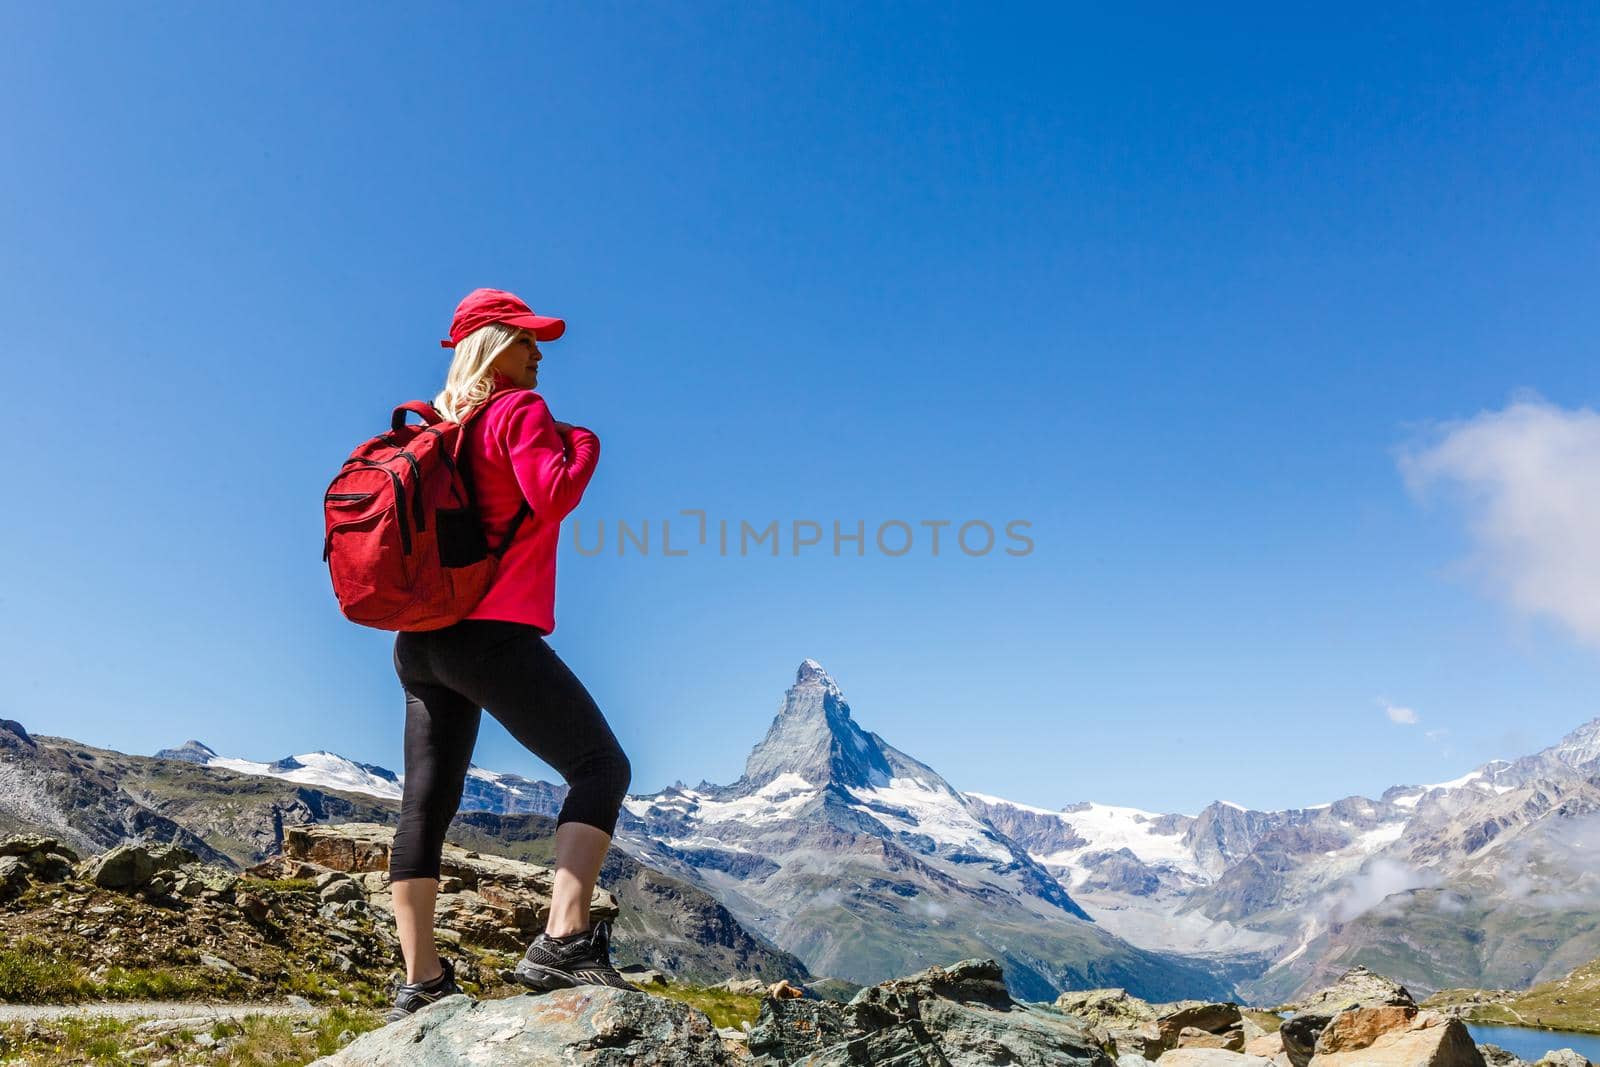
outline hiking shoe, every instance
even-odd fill
[[[455,983],[453,965],[449,959],[441,959],[442,973],[431,982],[399,984],[396,990],[393,1005],[384,1017],[386,1022],[394,1022],[403,1019],[418,1010],[446,996],[462,992]]]
[[[528,947],[512,972],[515,980],[537,991],[546,991],[589,984],[602,985],[641,992],[640,988],[628,982],[611,963],[609,941],[610,925],[608,920],[599,920],[584,931],[561,938],[552,938],[542,931]]]

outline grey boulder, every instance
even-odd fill
[[[2,855],[0,859],[0,903],[7,902],[24,892],[28,884],[28,867],[19,857],[12,855]]]
[[[1590,1060],[1570,1048],[1547,1052],[1533,1067],[1593,1067]]]
[[[117,890],[130,890],[146,884],[156,872],[155,862],[143,844],[122,844],[89,861],[84,874],[85,879],[102,888]]]
[[[396,1023],[362,1035],[339,1052],[314,1062],[325,1067],[425,1067],[470,1063],[480,1067],[577,1067],[582,1064],[609,1067],[724,1067],[734,1062],[708,1016],[689,1005],[643,993],[593,985],[535,995],[519,995],[492,1001],[475,1001],[463,994],[449,996]]]

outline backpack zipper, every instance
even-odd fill
[[[421,493],[422,486],[419,467],[415,458],[405,451],[399,454],[407,459],[414,473],[418,491],[413,496],[413,505],[412,509],[415,527],[419,533],[426,529],[426,522]],[[353,457],[346,461],[346,465],[356,463],[376,468],[389,474],[394,481],[400,508],[403,514],[405,507],[405,494],[402,481],[397,474],[379,462],[360,457]],[[404,538],[406,554],[410,553],[410,541],[408,533]],[[404,534],[404,523],[402,529]]]

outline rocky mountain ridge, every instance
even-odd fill
[[[1489,763],[1455,780],[1282,811],[1252,811],[1220,800],[1192,816],[1083,802],[1052,811],[950,786],[937,772],[858,724],[839,686],[815,660],[805,660],[739,779],[628,797],[613,851],[684,882],[722,904],[744,926],[821,969],[862,983],[912,969],[944,954],[996,956],[1032,995],[1063,986],[1104,960],[1141,992],[1146,978],[1186,965],[1260,999],[1282,999],[1362,960],[1386,968],[1423,993],[1446,986],[1520,987],[1558,976],[1600,954],[1600,888],[1583,851],[1600,838],[1600,719],[1538,753]],[[79,791],[99,843],[139,833],[256,858],[280,847],[285,826],[314,821],[391,819],[380,811],[401,779],[382,768],[318,752],[260,765],[234,760],[193,741],[151,761],[65,743],[49,747],[33,774],[113,769],[133,802],[107,819],[103,794],[87,784]],[[463,808],[557,812],[566,787],[473,768]],[[186,780],[179,797],[152,767],[182,760],[208,778]],[[226,793],[250,792],[247,781],[275,782],[282,791],[264,808],[259,797],[228,808]],[[60,815],[74,800],[42,823],[76,832]],[[0,729],[0,753],[23,744]],[[19,773],[0,757],[0,779]]]
[[[1525,985],[1564,973],[1600,952],[1590,913],[1600,901],[1600,888],[1584,859],[1583,846],[1600,840],[1600,719],[1537,754],[1489,763],[1457,779],[1433,785],[1392,787],[1377,798],[1354,796],[1301,809],[1259,813],[1218,801],[1192,817],[1087,804],[1050,811],[971,793],[991,822],[1025,845],[1099,920],[1135,944],[1158,943],[1267,961],[1263,972],[1240,988],[1264,997],[1286,996],[1361,958],[1385,966],[1424,991],[1455,984]],[[1396,936],[1397,928],[1410,930],[1409,947]],[[1552,953],[1551,932],[1564,934]]]
[[[297,828],[341,822],[393,825],[399,815],[396,802],[360,793],[342,792],[178,760],[126,755],[60,738],[32,737],[16,723],[0,723],[0,798],[0,833],[42,834],[82,854],[99,851],[130,841],[179,844],[210,864],[238,871],[282,855]],[[695,980],[743,968],[749,973],[805,974],[804,966],[756,933],[745,930],[726,908],[699,888],[613,848],[601,872],[602,884],[614,889],[623,905],[616,929],[643,957],[669,961],[674,975]],[[554,819],[544,815],[462,812],[451,824],[448,840],[466,846],[548,866],[553,854]]]

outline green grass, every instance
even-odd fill
[[[1562,978],[1538,984],[1528,990],[1488,1000],[1482,991],[1467,989],[1442,989],[1424,1002],[1424,1007],[1444,1008],[1464,1006],[1466,1019],[1476,1023],[1513,1025],[1600,1034],[1600,959],[1578,968]]]
[[[0,1058],[7,1062],[25,1063],[33,1067],[64,1067],[83,1064],[125,1064],[120,1051],[141,1043],[127,1033],[137,1021],[105,1018],[65,1018],[41,1025],[20,1023],[0,1024]]]
[[[242,877],[237,882],[236,889],[273,893],[308,892],[315,890],[315,882],[310,879],[265,879],[249,877]]]
[[[0,1023],[0,1061],[26,1063],[32,1067],[68,1067],[72,1065],[126,1065],[126,1050],[151,1044],[156,1047],[138,1056],[137,1063],[186,1055],[184,1063],[196,1054],[192,1031],[179,1030],[162,1035],[149,1035],[132,1032],[141,1019],[64,1018],[44,1023]],[[378,1012],[335,1007],[324,1013],[309,1032],[295,1033],[296,1027],[306,1025],[302,1018],[247,1016],[239,1021],[220,1020],[209,1029],[210,1036],[228,1045],[227,1049],[210,1056],[208,1062],[224,1067],[299,1067],[340,1049],[340,1034],[359,1035],[383,1025]]]
[[[185,999],[197,995],[212,997],[244,994],[248,991],[241,976],[202,970],[110,967],[99,980],[91,978],[79,965],[57,958],[48,944],[36,938],[26,938],[0,951],[0,1002],[21,1003],[71,1003],[92,999],[125,1000]]]
[[[388,997],[384,990],[364,979],[314,971],[295,971],[278,984],[281,992],[298,994],[316,1002],[334,1001],[339,1004],[355,1008],[384,1006],[388,1004]]]
[[[95,994],[110,1000],[145,1000],[184,999],[197,994],[210,998],[245,994],[247,990],[244,980],[233,974],[221,974],[214,970],[194,971],[190,970],[110,967],[99,981],[91,983]]]
[[[701,1010],[719,1027],[738,1027],[742,1021],[755,1022],[760,1012],[762,996],[734,993],[724,989],[709,988],[677,983],[669,983],[665,987],[659,986],[645,987],[650,993],[685,1003]]]
[[[93,993],[93,984],[81,968],[70,962],[57,959],[48,944],[33,938],[24,938],[0,951],[0,1002],[41,1003],[73,1002],[85,999]]]
[[[346,1032],[356,1036],[384,1025],[381,1016],[375,1011],[335,1007],[324,1014],[310,1033],[298,1034],[294,1032],[296,1021],[288,1018],[249,1016],[238,1022],[223,1021],[215,1024],[211,1032],[213,1037],[230,1042],[228,1051],[213,1062],[230,1067],[280,1067],[305,1064],[311,1060],[332,1054],[342,1046],[339,1037]]]

